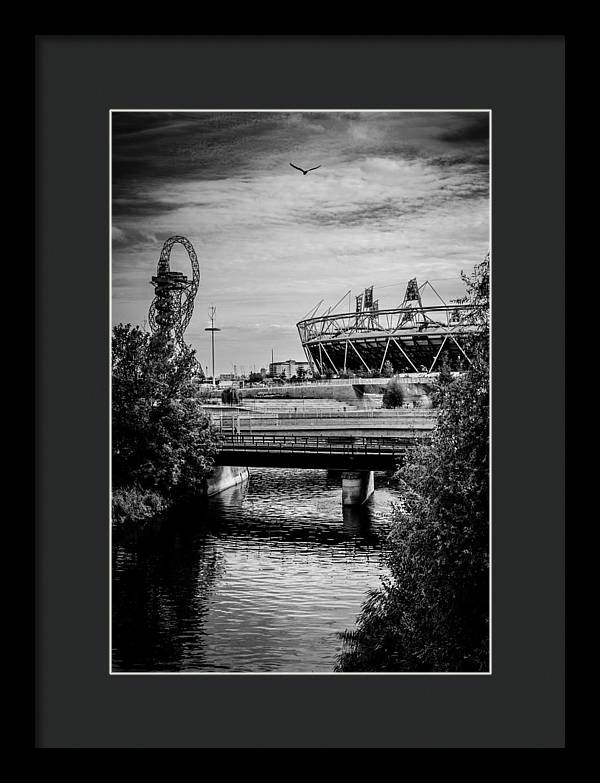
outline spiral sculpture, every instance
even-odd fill
[[[194,301],[198,289],[200,276],[198,259],[192,245],[185,236],[173,236],[166,240],[163,246],[157,267],[157,273],[150,281],[155,289],[155,296],[149,308],[149,322],[152,333],[162,333],[174,342],[176,346],[182,346],[184,342],[183,336],[193,313]],[[184,246],[188,254],[192,269],[191,279],[180,272],[170,271],[170,256],[172,248],[176,242]]]

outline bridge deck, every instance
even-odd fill
[[[411,438],[389,437],[368,438],[297,435],[267,434],[255,435],[243,434],[225,437],[215,462],[220,465],[234,465],[274,467],[316,468],[347,470],[393,470],[401,462],[410,446],[415,441]]]

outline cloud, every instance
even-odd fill
[[[111,229],[112,235],[111,233],[113,245],[119,245],[125,243],[125,234],[124,230],[113,224]]]
[[[469,142],[483,142],[487,143],[489,139],[489,116],[486,112],[478,115],[471,114],[464,116],[458,115],[458,122],[456,127],[441,132],[439,138],[445,141],[462,143]]]
[[[215,303],[224,332],[218,334],[217,364],[265,362],[272,349],[300,359],[302,353],[294,325],[321,298],[332,304],[347,290],[374,284],[381,287],[382,305],[394,306],[402,294],[383,287],[413,277],[454,279],[454,297],[463,292],[458,273],[481,260],[489,245],[489,185],[487,117],[471,113],[188,113],[113,113],[113,318],[139,323],[146,315],[152,292],[148,284],[165,238],[180,233],[190,238],[200,261],[201,277],[195,312],[186,334],[201,354],[209,349],[204,329],[208,304]],[[183,248],[175,248],[171,259],[173,268],[189,273],[189,262]],[[305,176],[289,167],[289,160],[307,166],[321,164],[320,169]]]
[[[157,242],[156,234],[144,228],[128,227],[123,227],[118,225],[113,222],[112,229],[112,240],[113,248],[136,246],[137,245]]]

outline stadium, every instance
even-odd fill
[[[306,317],[296,324],[304,351],[314,373],[320,375],[336,374],[379,375],[386,369],[395,373],[426,373],[438,371],[444,359],[452,370],[464,369],[471,360],[469,356],[474,336],[478,331],[476,305],[444,302],[428,280],[420,285],[414,277],[408,283],[402,304],[397,308],[380,310],[378,301],[374,300],[373,285],[356,297],[355,312],[335,313],[342,301],[347,301],[349,292],[333,307],[320,316],[315,316],[322,302]],[[426,288],[437,296],[439,303],[424,305],[422,295]]]

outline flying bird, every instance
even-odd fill
[[[296,170],[300,171],[305,175],[310,171],[316,170],[317,169],[321,167],[321,165],[316,166],[307,170],[305,170],[297,166],[290,162],[289,165],[296,169]]]

